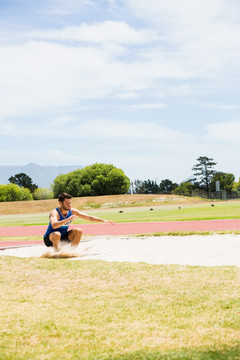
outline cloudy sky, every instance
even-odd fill
[[[132,179],[150,179],[160,181],[167,178],[177,183],[192,175],[192,168],[199,156],[209,156],[217,162],[216,170],[234,173],[237,181],[240,175],[239,155],[240,151],[240,103],[239,99],[240,81],[240,2],[236,0],[47,0],[0,0],[0,165],[25,165],[32,162],[42,165],[88,165],[97,162],[111,163],[122,169]]]

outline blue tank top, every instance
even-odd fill
[[[48,227],[44,236],[44,237],[50,234],[55,231],[59,231],[61,234],[61,236],[63,236],[67,233],[69,225],[71,224],[71,220],[60,227],[55,229],[52,226],[50,222],[49,223]],[[60,208],[56,208],[57,211],[60,217],[59,216],[59,221],[66,219],[72,215],[73,215],[70,209],[65,217],[61,214],[61,213],[59,209]]]

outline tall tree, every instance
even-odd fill
[[[27,188],[33,193],[38,187],[37,185],[32,183],[32,179],[27,175],[24,173],[20,173],[13,176],[12,176],[8,179],[10,183],[15,184],[21,187]]]
[[[159,193],[159,187],[156,182],[157,181],[155,181],[148,179],[143,182],[144,189],[144,193],[147,194],[155,194]]]
[[[87,166],[82,169],[77,170],[64,175],[59,175],[54,181],[52,186],[54,197],[57,197],[61,191],[67,192],[75,197],[86,196],[112,195],[117,194],[124,194],[128,192],[130,185],[130,179],[126,176],[122,170],[117,168],[111,164],[95,163],[95,164]]]
[[[145,192],[144,182],[141,180],[138,179],[134,180],[134,181],[132,185],[132,189],[134,194],[144,194]]]
[[[215,173],[215,169],[214,171],[213,168],[217,163],[211,158],[209,158],[205,156],[202,156],[197,159],[197,164],[193,166],[192,170],[194,171],[194,176],[196,176],[200,185],[203,189],[207,191],[209,197],[209,186],[211,182],[212,178]]]
[[[222,190],[226,190],[227,192],[231,192],[234,185],[235,176],[233,174],[229,173],[219,172],[215,172],[215,173],[212,178],[210,185],[210,189],[212,192],[216,191],[216,181],[219,181],[220,183],[220,189]]]
[[[170,194],[175,188],[179,186],[177,183],[173,183],[171,180],[167,179],[163,180],[162,180],[159,186],[159,190],[160,190],[159,192],[163,194]]]

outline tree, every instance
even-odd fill
[[[63,175],[59,175],[54,181],[52,188],[54,193],[54,197],[56,197],[62,192],[66,192],[70,193],[73,197],[88,196],[108,195],[121,194],[125,194],[129,190],[130,184],[130,179],[126,176],[122,170],[117,168],[111,164],[95,163],[95,164],[87,166],[83,169],[79,169],[70,173]]]
[[[166,180],[162,180],[159,186],[159,192],[162,194],[170,194],[177,186],[178,188],[178,184],[174,183],[170,180],[168,179],[164,179]]]
[[[233,184],[232,191],[233,192],[238,194],[240,191],[240,177],[238,182],[234,182]]]
[[[235,177],[233,174],[229,173],[219,172],[215,172],[215,173],[212,178],[210,185],[210,191],[215,192],[216,190],[216,181],[219,181],[220,183],[220,189],[222,190],[226,190],[227,192],[231,192],[233,188],[234,184]]]
[[[53,193],[54,198],[57,198],[60,193],[66,192],[67,182],[68,178],[70,178],[69,174],[72,174],[70,173],[68,174],[61,174],[56,177],[51,185],[51,186]]]
[[[15,201],[33,200],[32,194],[31,194],[30,190],[26,188],[20,187],[18,185],[14,184],[10,183],[12,184],[4,185],[0,185],[0,202]]]
[[[134,181],[132,185],[132,189],[134,194],[144,194],[145,192],[144,182],[138,179],[134,180]]]
[[[27,175],[24,173],[20,173],[13,176],[12,176],[8,179],[10,183],[15,184],[21,187],[28,188],[32,194],[38,187],[37,185],[32,183],[32,179]]]
[[[34,191],[33,196],[34,200],[38,200],[53,199],[53,191],[47,188],[38,188]]]
[[[133,193],[138,194],[155,194],[159,193],[159,187],[156,182],[157,181],[150,180],[150,179],[142,181],[138,179],[133,182]]]
[[[192,193],[195,189],[195,185],[190,182],[183,182],[171,192],[173,193],[171,194],[186,196],[192,196]]]
[[[161,181],[160,185],[157,184],[156,181],[150,180],[150,179],[142,181],[138,179],[134,181],[133,186],[133,193],[140,194],[160,194],[158,193],[165,194],[169,194],[179,185],[177,184],[172,182],[171,180],[167,179]]]
[[[144,193],[147,194],[155,194],[159,193],[159,187],[156,182],[157,181],[155,181],[148,179],[143,182]]]
[[[212,169],[217,163],[214,162],[212,158],[209,158],[205,156],[204,156],[197,158],[198,163],[197,164],[193,166],[192,170],[194,171],[194,177],[195,175],[199,179],[199,183],[202,189],[206,190],[209,197],[209,186],[211,182],[212,178],[215,173],[216,172]]]

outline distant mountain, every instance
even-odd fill
[[[62,166],[42,166],[32,163],[22,166],[10,166],[6,165],[0,166],[0,184],[8,184],[9,182],[8,180],[10,177],[20,173],[24,173],[29,176],[32,180],[34,184],[38,185],[39,188],[49,188],[53,181],[57,176],[61,174],[65,174],[78,169],[80,169],[84,166],[73,166],[75,165],[69,166],[70,165]]]

